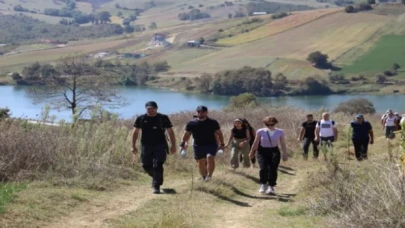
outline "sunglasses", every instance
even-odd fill
[[[275,126],[275,123],[267,123],[264,125],[269,126]]]
[[[197,111],[197,113],[205,113],[205,111]]]

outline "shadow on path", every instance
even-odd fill
[[[210,194],[222,200],[227,201],[234,204],[238,206],[245,207],[251,207],[248,203],[240,201],[233,199],[230,198],[222,195],[203,186],[200,186],[195,189],[198,191],[200,191],[205,193]]]

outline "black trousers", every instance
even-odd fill
[[[308,156],[309,148],[312,143],[313,146],[313,156],[314,158],[318,158],[319,154],[318,146],[318,142],[315,141],[314,138],[304,138],[303,148],[304,152],[304,158],[307,158]]]
[[[280,163],[281,156],[280,151],[278,147],[266,148],[260,147],[258,151],[257,160],[260,167],[260,182],[263,184],[267,184],[267,183],[271,186],[276,186],[277,182],[278,172],[278,167]]]
[[[366,139],[352,139],[355,151],[355,155],[357,159],[357,160],[361,161],[362,160],[367,159],[367,155],[369,142],[369,138],[364,138]]]
[[[167,156],[165,148],[165,145],[157,145],[151,146],[147,145],[143,145],[142,148],[142,152],[141,157],[143,169],[145,170],[147,174],[153,178],[153,186],[159,186],[163,184],[163,174],[164,170],[163,165],[165,161]]]

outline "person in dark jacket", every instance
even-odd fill
[[[355,120],[351,122],[352,132],[352,140],[354,147],[355,151],[355,155],[358,161],[363,161],[361,160],[367,159],[368,145],[374,143],[374,137],[373,130],[371,124],[367,121],[364,120],[364,116],[362,114],[358,114],[357,116],[356,114],[356,120]]]

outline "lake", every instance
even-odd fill
[[[199,105],[204,105],[211,109],[217,110],[222,108],[229,103],[229,96],[218,96],[212,95],[184,93],[167,90],[150,88],[130,87],[126,87],[120,92],[129,104],[118,109],[111,110],[116,113],[119,113],[120,117],[131,118],[135,115],[140,114],[145,112],[144,105],[147,101],[152,100],[156,101],[159,106],[159,112],[170,114],[183,111],[192,111]],[[356,98],[366,98],[373,102],[377,112],[382,113],[388,109],[403,112],[405,108],[405,95],[394,94],[390,95],[338,95],[316,96],[271,97],[265,98],[260,98],[260,101],[269,104],[281,106],[293,106],[311,110],[322,108],[322,106],[331,110],[341,102]],[[0,86],[0,107],[6,107],[10,108],[13,117],[39,119],[42,108],[47,104],[45,103],[37,104],[33,104],[33,99],[26,94],[26,87],[5,86]],[[58,111],[54,110],[50,114],[56,116],[58,120],[63,119],[71,122],[71,114],[69,110]]]

